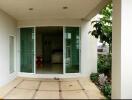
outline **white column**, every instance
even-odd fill
[[[132,98],[132,0],[113,0],[113,6],[114,4],[113,13],[113,27],[112,42],[113,46],[112,51],[113,49],[112,60],[112,98],[115,99],[115,98],[128,99]]]

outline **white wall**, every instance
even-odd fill
[[[124,99],[132,99],[132,24],[131,26],[132,22],[132,0],[121,0],[121,98]]]
[[[16,21],[5,13],[1,11],[0,12],[0,85],[1,87],[4,83],[5,84],[11,80],[16,76],[15,73],[11,74],[9,74],[9,36],[12,35],[16,35]]]
[[[22,27],[37,26],[78,26],[83,22],[79,19],[66,19],[68,20],[64,19],[45,19],[41,20],[30,20],[26,21],[28,20],[18,21],[17,24],[18,27]]]
[[[97,39],[96,39],[92,36],[89,34],[88,34],[91,29],[92,29],[91,23],[90,21],[88,22],[84,22],[81,27],[81,68],[82,74],[87,75],[89,75],[93,72],[97,72]]]
[[[113,30],[112,35],[112,98],[115,99],[113,98],[117,99],[121,98],[121,1],[119,0],[113,0],[114,7],[113,8],[113,19],[112,32]]]
[[[132,0],[113,0],[114,7],[113,11],[113,30],[112,37],[113,35],[112,46],[113,46],[112,48],[113,52],[112,57],[112,98],[115,99],[132,99],[132,43],[132,24],[131,26],[132,20]]]

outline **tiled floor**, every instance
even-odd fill
[[[61,79],[57,80],[51,79],[40,79],[18,78],[13,81],[7,85],[1,88],[0,89],[0,98],[9,99],[104,99],[104,95],[103,97],[100,92],[94,84],[87,78],[81,77],[82,78],[66,79]]]

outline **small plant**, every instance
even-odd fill
[[[90,79],[93,80],[91,81],[95,83],[99,81],[98,80],[99,74],[97,73],[93,73],[90,75]]]
[[[111,99],[111,84],[109,83],[105,83],[105,84],[102,89],[103,94],[109,99]]]
[[[100,85],[103,86],[106,82],[107,80],[107,76],[103,75],[105,74],[100,74],[98,80]]]
[[[103,73],[108,76],[112,75],[111,74],[111,66],[112,60],[111,55],[99,55],[98,58],[98,65],[97,63],[98,67],[97,70],[98,68],[98,73],[102,73],[101,74]]]

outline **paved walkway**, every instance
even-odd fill
[[[7,85],[1,88],[0,89],[0,98],[9,99],[104,99],[100,92],[97,88],[88,78],[85,78],[81,77],[83,78],[65,79],[61,79],[57,80],[53,79],[40,79],[22,78],[17,78],[13,81]]]

